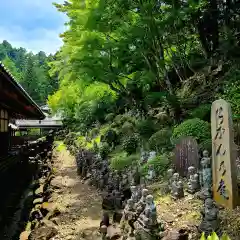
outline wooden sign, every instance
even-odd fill
[[[187,176],[188,172],[188,167],[193,166],[197,169],[199,168],[199,163],[198,146],[197,141],[192,137],[185,137],[181,139],[180,139],[179,143],[176,146],[174,152],[175,153],[174,164],[175,170],[183,177]]]
[[[238,202],[238,198],[236,162],[236,150],[234,142],[234,136],[232,119],[231,108],[229,103],[224,100],[220,99],[212,103],[211,116],[211,123],[212,145],[212,162],[213,184],[213,192],[214,200],[219,204],[232,209],[236,207]]]

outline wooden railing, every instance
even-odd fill
[[[35,141],[41,137],[38,135],[27,135],[25,136],[12,136],[10,142],[11,140],[11,146],[13,146],[13,147],[18,145],[22,145],[26,142],[33,141]]]

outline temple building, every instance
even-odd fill
[[[40,108],[32,99],[16,80],[14,78],[11,74],[4,66],[0,61],[0,142],[1,146],[0,151],[0,159],[2,156],[6,156],[11,149],[11,123],[14,123],[14,119],[30,119],[41,120],[45,118],[45,116],[43,112]]]

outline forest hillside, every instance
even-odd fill
[[[36,54],[29,52],[23,48],[17,48],[13,47],[10,43],[5,40],[0,44],[0,60],[7,68],[12,74],[15,78],[15,80],[19,82],[34,100],[40,105],[46,104],[46,102],[48,95],[53,94],[57,90],[58,86],[58,80],[57,75],[50,77],[49,72],[50,67],[48,65],[49,62],[54,60],[54,56],[52,55],[47,56],[44,52],[40,52]]]
[[[239,61],[240,57],[240,31],[239,4],[235,1],[143,1],[101,0],[97,1],[89,0],[81,5],[78,0],[73,0],[70,2],[66,1],[63,5],[55,4],[59,11],[65,13],[69,17],[68,30],[61,35],[64,45],[56,55],[56,60],[51,63],[50,74],[54,75],[58,74],[60,81],[58,91],[49,97],[49,103],[53,110],[60,110],[64,113],[65,123],[70,132],[76,133],[76,139],[78,143],[91,148],[97,145],[116,151],[111,155],[122,161],[127,156],[134,154],[141,148],[157,151],[159,155],[170,154],[175,142],[182,136],[194,136],[201,147],[211,150],[210,123],[210,108],[213,101],[219,98],[223,98],[231,103],[236,130],[236,139],[239,132],[240,98],[240,87],[239,83],[240,75]],[[116,137],[115,146],[110,146],[106,138],[109,134]]]

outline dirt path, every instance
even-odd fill
[[[81,181],[77,174],[76,169],[76,165],[75,160],[69,153],[66,149],[61,149],[60,151],[56,151],[55,155],[55,161],[54,166],[56,173],[55,183],[59,186],[59,190],[54,192],[52,199],[57,205],[61,211],[61,215],[59,216],[58,229],[59,234],[53,240],[72,240],[89,239],[96,240],[101,239],[98,230],[99,225],[101,216],[101,200],[97,190],[81,182]]]

